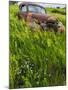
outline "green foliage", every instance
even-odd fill
[[[64,15],[65,13],[66,15],[66,11],[63,9],[53,9],[52,12],[55,13],[59,13]]]
[[[18,1],[9,1],[9,4],[12,5],[16,4]]]
[[[47,8],[47,11],[54,13],[56,13],[64,15],[66,14],[66,9],[64,8]]]
[[[10,62],[9,71],[10,88],[22,88],[27,87],[25,88],[32,87],[39,87],[59,85],[65,85],[66,81],[66,50],[65,45],[66,47],[65,38],[66,40],[65,32],[61,34],[60,33],[50,32],[42,32],[38,30],[37,30],[34,32],[31,31],[29,27],[28,27],[24,21],[25,20],[18,20],[16,14],[18,11],[18,6],[14,5],[16,6],[11,5],[10,8],[10,46],[9,44],[10,52]]]

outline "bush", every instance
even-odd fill
[[[42,32],[38,30],[36,32],[32,32],[29,27],[28,27],[24,21],[25,20],[17,20],[19,19],[15,16],[18,11],[18,6],[11,5],[10,8],[10,62],[9,71],[10,88],[16,88],[33,87],[52,86],[61,85],[65,85],[66,83],[66,53],[65,46],[66,46],[65,42],[66,36],[65,38],[65,33],[61,34],[52,32]]]
[[[52,12],[55,13],[59,13],[65,15],[66,13],[65,9],[53,9]]]
[[[63,15],[66,15],[66,9],[64,8],[46,8],[47,12],[55,13]]]

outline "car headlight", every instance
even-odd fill
[[[64,32],[65,28],[63,24],[61,23],[63,22],[58,22],[58,32]]]

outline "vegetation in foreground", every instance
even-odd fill
[[[50,32],[42,32],[38,30],[36,32],[32,32],[30,29],[30,27],[28,27],[24,21],[25,20],[18,20],[17,16],[16,18],[16,14],[18,11],[18,6],[14,5],[10,5],[10,37],[10,46],[9,44],[10,50],[10,58],[9,75],[10,73],[9,77],[10,83],[9,87],[11,88],[15,88],[34,87],[54,86],[65,85],[66,83],[66,50],[66,44],[65,40],[66,40],[65,32],[61,34],[60,33]],[[66,25],[65,22],[65,15],[64,15],[57,13],[56,12],[58,19],[60,14],[62,24],[63,22],[65,26]],[[50,11],[51,15],[53,12],[51,13]]]

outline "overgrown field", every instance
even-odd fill
[[[66,85],[66,37],[65,32],[61,34],[60,33],[48,32],[42,32],[38,30],[36,32],[32,32],[30,29],[30,27],[28,27],[24,21],[25,20],[18,20],[17,16],[16,18],[16,14],[18,11],[18,6],[14,5],[12,5],[8,8],[10,8],[10,21],[9,19],[10,25],[9,24],[10,28],[9,30],[10,32],[9,39],[10,37],[10,43],[9,47],[10,51],[10,57],[9,63],[10,61],[9,70],[9,78],[10,82],[9,87],[12,88],[17,88],[32,87],[53,86]],[[66,25],[65,20],[65,15],[64,15],[57,13],[56,14],[52,12],[52,13],[56,15],[57,14],[58,19],[61,20],[64,25]]]

